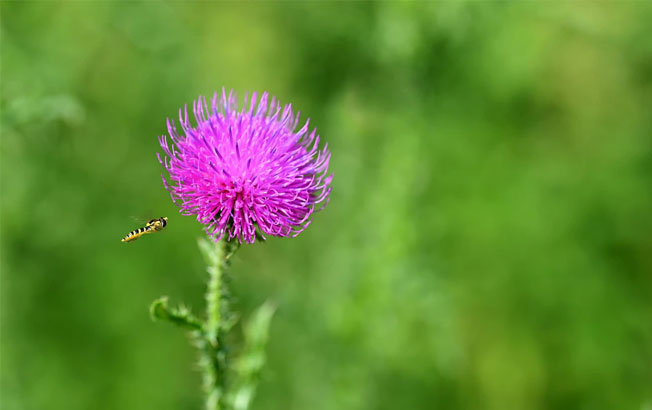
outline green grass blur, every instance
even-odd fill
[[[332,151],[333,190],[330,204],[297,239],[275,239],[243,248],[232,263],[237,306],[246,316],[268,298],[277,304],[266,366],[254,410],[399,409],[652,409],[652,2],[543,2],[342,3],[78,2],[1,2],[2,239],[1,244],[2,410],[95,410],[200,409],[202,401],[195,353],[179,328],[149,321],[148,304],[162,294],[201,310],[206,273],[195,241],[203,232],[194,218],[179,216],[160,180],[157,137],[166,132],[165,117],[176,117],[179,106],[226,86],[240,93],[266,90],[308,115]],[[167,230],[126,246],[119,238],[139,225],[131,218],[170,217]]]

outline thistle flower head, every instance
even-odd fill
[[[319,137],[314,129],[309,133],[309,119],[298,131],[299,113],[293,113],[291,105],[282,106],[275,98],[263,93],[260,97],[255,93],[245,96],[243,107],[239,112],[235,95],[223,89],[220,97],[216,92],[209,106],[203,96],[192,104],[197,125],[191,125],[186,106],[179,111],[180,133],[171,119],[167,121],[170,142],[165,135],[158,138],[165,156],[157,155],[159,160],[168,172],[170,184],[163,175],[164,185],[184,215],[196,215],[198,221],[206,226],[206,232],[217,240],[228,234],[228,240],[236,238],[241,242],[254,243],[256,236],[256,226],[260,233],[276,236],[296,236],[310,224],[313,212],[327,203],[332,177],[327,175],[330,153],[326,147],[319,149]]]

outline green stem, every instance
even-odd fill
[[[224,259],[224,240],[214,244],[215,248],[207,269],[209,274],[209,278],[206,295],[207,307],[207,321],[205,327],[207,338],[212,345],[217,345],[217,339],[220,327],[222,317],[221,313],[221,305],[223,283],[222,279],[225,266]]]
[[[206,320],[202,321],[193,315],[188,308],[181,306],[177,308],[169,308],[167,297],[162,297],[154,301],[150,307],[150,312],[153,319],[158,320],[165,320],[190,330],[194,342],[200,352],[200,364],[203,374],[203,383],[206,394],[205,410],[228,410],[232,406],[227,399],[229,395],[227,374],[229,373],[228,350],[226,344],[227,334],[234,324],[236,319],[231,315],[229,308],[230,295],[228,289],[229,282],[227,272],[231,257],[239,247],[239,244],[223,240],[216,243],[211,238],[207,239],[201,238],[198,243],[200,249],[208,265],[207,270],[209,274],[206,296],[207,308]]]
[[[211,252],[206,252],[209,256],[209,264],[208,269],[209,277],[206,296],[207,306],[207,317],[203,334],[204,340],[199,343],[203,355],[202,360],[204,371],[204,385],[206,392],[206,410],[226,410],[225,401],[227,384],[227,354],[225,342],[226,336],[226,329],[223,322],[228,318],[228,297],[227,284],[225,280],[225,271],[227,267],[226,258],[226,249],[228,245],[226,241],[220,241],[212,245]]]

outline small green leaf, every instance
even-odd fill
[[[266,302],[255,312],[244,327],[244,346],[241,354],[234,367],[235,373],[235,378],[234,389],[230,400],[235,410],[247,410],[255,394],[260,373],[265,363],[266,359],[265,349],[269,338],[269,333],[271,320],[276,308],[271,302]]]
[[[168,308],[168,296],[164,296],[157,299],[151,304],[149,309],[151,318],[155,321],[158,320],[167,320],[169,315]]]
[[[220,247],[216,246],[216,244],[201,236],[198,240],[198,246],[205,260],[205,263],[210,267],[215,266],[219,263],[220,257]]]
[[[182,305],[175,309],[168,306],[168,298],[165,296],[157,299],[150,305],[150,314],[153,320],[161,320],[170,322],[178,326],[193,330],[202,330],[202,322],[192,314],[189,308]]]

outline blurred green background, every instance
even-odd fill
[[[497,2],[367,3],[2,2],[1,6],[2,260],[2,408],[6,410],[201,409],[202,403],[195,353],[179,328],[149,320],[148,303],[163,294],[202,310],[205,272],[195,241],[203,232],[194,218],[179,216],[160,180],[157,137],[166,132],[165,118],[176,117],[179,106],[226,86],[240,93],[266,90],[308,115],[332,151],[333,190],[330,204],[297,239],[275,239],[241,249],[233,262],[234,291],[244,316],[268,298],[277,302],[266,366],[253,409],[652,409],[652,2],[510,3]],[[167,231],[125,246],[119,239],[139,224],[131,218],[170,216]]]

